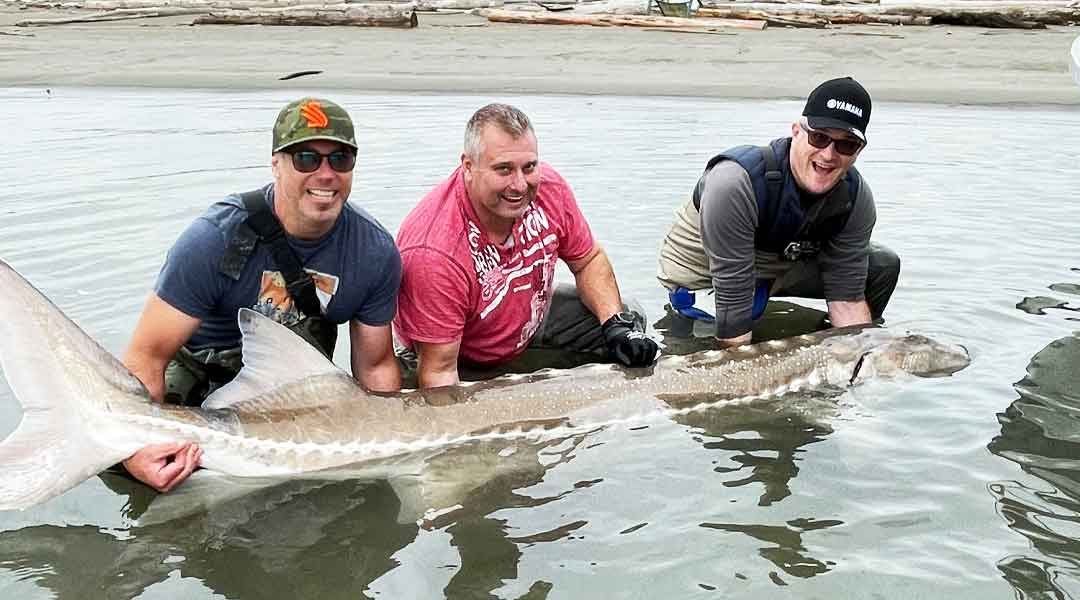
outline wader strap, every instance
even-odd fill
[[[779,199],[783,182],[783,175],[778,166],[775,155],[771,145],[767,144],[760,147],[765,165],[765,171],[764,175],[766,187],[767,201],[765,207],[776,207]],[[696,210],[700,211],[701,194],[704,186],[704,174],[699,180],[698,185],[692,197],[693,204]],[[706,168],[711,168],[716,163],[712,163]]]
[[[771,207],[778,206],[783,178],[783,176],[778,167],[776,157],[772,147],[769,143],[761,147],[765,165],[765,181],[768,201],[766,205]]]
[[[301,262],[287,242],[286,235],[280,223],[266,204],[264,192],[260,189],[242,194],[241,197],[249,214],[244,224],[250,227],[260,239],[269,245],[275,264],[282,274],[288,292],[302,312],[309,317],[322,315],[321,305],[317,297],[315,284],[310,274],[304,270]]]

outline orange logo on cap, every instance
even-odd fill
[[[300,114],[306,119],[308,127],[313,128],[324,128],[328,126],[329,120],[327,116],[323,111],[319,102],[315,101],[310,101],[300,106]]]

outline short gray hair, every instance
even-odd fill
[[[529,133],[535,134],[530,119],[519,109],[510,105],[499,103],[492,103],[478,109],[469,120],[466,127],[464,139],[464,154],[474,160],[478,159],[483,150],[481,138],[484,129],[487,125],[492,124],[498,127],[504,132],[517,139]]]

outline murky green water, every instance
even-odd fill
[[[0,598],[929,598],[1064,598],[1080,596],[1080,345],[1080,252],[1080,136],[1080,113],[1065,110],[885,104],[878,104],[859,166],[876,194],[879,218],[875,237],[898,251],[905,262],[900,285],[886,316],[892,325],[966,344],[975,358],[971,367],[949,379],[878,381],[831,398],[793,397],[592,432],[574,438],[522,445],[510,459],[481,444],[455,450],[433,476],[466,490],[460,509],[419,523],[387,482],[289,482],[227,501],[210,511],[146,525],[160,501],[144,489],[106,475],[25,513],[0,513]],[[232,94],[166,90],[0,90],[7,142],[0,147],[0,254],[113,353],[121,352],[165,252],[182,227],[226,192],[250,189],[269,179],[270,124],[291,93]],[[728,146],[782,136],[801,107],[798,103],[551,96],[506,98],[528,111],[537,125],[542,155],[571,182],[598,238],[612,256],[622,288],[656,316],[665,300],[653,278],[655,251],[676,205],[688,192],[708,156]],[[487,97],[333,94],[358,122],[361,150],[353,197],[393,231],[424,192],[451,172],[458,158],[464,121]],[[6,386],[0,386],[0,435],[14,429],[20,414]],[[476,477],[500,462],[497,477]]]

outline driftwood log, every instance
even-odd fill
[[[497,22],[535,24],[608,26],[660,27],[673,28],[730,28],[760,30],[766,28],[766,23],[762,21],[731,19],[680,18],[676,17],[598,14],[578,15],[562,13],[540,13],[494,9],[486,9],[478,12],[490,21]]]
[[[701,4],[702,7],[710,8],[716,6],[723,6],[733,4],[743,4],[747,3],[762,4],[802,4],[831,5],[844,4],[848,5],[855,4],[879,4],[881,0],[710,0]]]
[[[942,24],[1026,29],[1080,23],[1080,0],[706,0],[697,13],[697,17],[758,21],[778,26],[819,27],[829,24],[853,24],[876,23],[911,25]],[[367,11],[368,4],[328,4],[338,0],[173,0],[0,0],[17,7],[73,9],[107,11],[103,13],[21,21],[19,26],[35,26],[162,17],[184,14],[210,14],[196,23],[337,24],[406,27],[414,26],[415,14],[407,11],[498,6],[502,4],[519,4],[525,0],[419,0],[381,5],[395,7],[389,15],[377,11],[371,17],[357,13]],[[609,0],[598,2],[583,0],[547,0],[547,3],[574,3],[575,11],[563,14],[567,19],[522,16],[525,11],[514,11],[515,16],[490,19],[522,23],[557,23],[607,26],[684,27],[688,25],[634,21],[647,5],[641,0]],[[274,9],[294,9],[298,11],[280,15]],[[630,21],[616,22],[615,13],[622,17],[632,17]],[[739,25],[726,24],[713,26],[734,27]]]
[[[413,5],[369,4],[371,5],[345,4],[347,5],[309,6],[300,6],[281,8],[257,8],[242,10],[231,10],[217,11],[195,17],[192,24],[260,25],[283,26],[348,26],[414,28],[419,24]]]
[[[503,6],[506,0],[417,0],[415,3],[418,11],[459,10],[470,10],[478,8],[491,8]]]
[[[851,14],[838,14],[827,18],[830,24],[835,24],[839,25],[848,24],[878,24],[901,25],[913,25],[924,26],[931,25],[932,21],[931,17],[914,15],[893,15],[889,14],[871,15],[859,13],[853,13]]]
[[[805,17],[825,19],[832,23],[944,24],[992,27],[1039,28],[1048,25],[1066,25],[1080,21],[1080,5],[1073,3],[1046,1],[1018,4],[1010,2],[968,2],[963,0],[934,2],[883,2],[877,5],[827,5],[804,2],[779,4],[770,2],[734,2],[712,3],[698,10],[698,15],[722,18],[761,18],[749,16],[751,11],[760,11],[771,17]]]
[[[53,18],[19,20],[14,25],[18,27],[39,27],[70,24],[104,22],[126,20],[168,17],[191,14],[199,14],[206,11],[195,9],[160,7],[153,9],[121,9],[95,13]]]
[[[703,17],[715,17],[765,21],[771,26],[802,28],[824,28],[829,25],[830,21],[824,18],[815,16],[787,14],[780,14],[771,11],[753,10],[713,11],[709,9],[699,9],[696,16]]]
[[[236,9],[259,7],[281,7],[332,3],[315,0],[0,0],[17,7],[33,8],[105,10],[120,8],[199,8],[212,7],[217,10]],[[411,4],[418,10],[466,9],[499,7],[508,4],[517,4],[524,5],[533,4],[532,0],[389,0],[387,2],[404,5]],[[556,4],[574,6],[578,4],[578,0],[543,0],[544,4]],[[333,0],[333,3],[339,3],[343,0]]]
[[[921,16],[878,14],[850,11],[829,11],[825,14],[811,10],[790,10],[779,8],[764,10],[759,8],[751,9],[733,7],[731,8],[701,8],[696,13],[702,17],[708,17],[763,20],[771,25],[780,26],[824,27],[830,24],[860,24],[879,23],[895,25],[931,25],[931,17]],[[794,24],[804,22],[805,25]]]
[[[18,5],[36,8],[75,9],[96,10],[149,9],[157,10],[186,8],[191,9],[200,9],[204,11],[237,9],[287,7],[310,5],[326,6],[332,3],[318,0],[84,0],[72,1],[22,0]],[[340,0],[332,4],[336,5]]]

